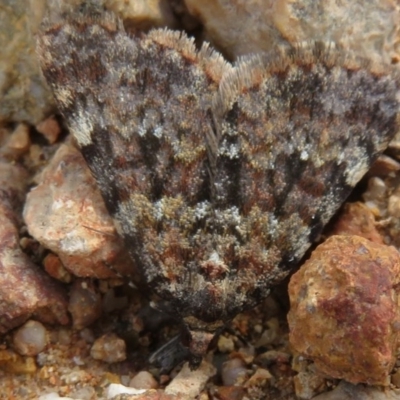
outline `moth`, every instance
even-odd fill
[[[399,126],[399,76],[392,68],[346,55],[330,46],[318,43],[270,53],[246,56],[232,65],[206,43],[199,50],[184,33],[160,29],[128,36],[121,21],[109,12],[89,12],[84,10],[67,13],[45,22],[39,35],[37,47],[42,70],[63,116],[97,182],[107,207],[148,287],[171,306],[182,322],[183,340],[190,353],[190,366],[197,368],[211,341],[237,313],[255,305],[268,296],[271,287],[288,275],[397,131]]]

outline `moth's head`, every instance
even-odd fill
[[[207,353],[213,340],[217,334],[204,331],[190,331],[190,329],[187,333],[187,345],[189,352],[189,365],[192,370],[194,370],[198,368],[203,358]]]
[[[189,367],[193,370],[198,368],[203,358],[211,348],[214,340],[218,337],[225,324],[223,321],[215,321],[211,323],[207,323],[192,316],[184,319],[186,328],[182,336],[182,342],[189,351]]]

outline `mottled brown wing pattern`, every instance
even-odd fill
[[[185,35],[161,29],[128,37],[117,18],[107,13],[101,16],[73,15],[45,25],[38,41],[38,50],[44,75],[53,89],[57,103],[98,183],[108,208],[144,278],[157,295],[170,302],[185,323],[193,365],[201,358],[215,332],[244,308],[254,305],[268,295],[270,286],[280,281],[299,260],[397,130],[399,78],[392,71],[340,56],[333,50],[318,46],[300,47],[291,51],[245,58],[233,67],[205,45],[198,51]]]
[[[234,262],[236,268],[231,289],[235,289],[236,281],[247,282],[246,302],[258,302],[274,282],[282,279],[300,260],[327,223],[387,144],[398,128],[398,78],[366,63],[362,66],[359,62],[344,57],[331,49],[317,45],[295,49],[288,53],[276,54],[272,61],[270,56],[255,56],[241,61],[236,68],[224,76],[213,105],[218,127],[218,156],[215,183],[226,182],[218,198],[221,209],[230,210],[233,206],[240,210],[240,223],[231,225],[231,235],[236,237]],[[232,252],[219,257],[232,267]]]

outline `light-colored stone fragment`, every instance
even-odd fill
[[[193,371],[191,371],[187,362],[178,374],[166,388],[165,393],[169,395],[179,395],[181,399],[187,400],[194,399],[198,396],[210,378],[215,375],[216,371],[215,367],[210,364],[207,361],[203,361],[199,368]]]

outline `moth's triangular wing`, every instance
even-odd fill
[[[230,233],[237,238],[235,247],[236,282],[247,294],[247,302],[263,297],[272,283],[286,275],[288,270],[300,260],[326,224],[398,130],[399,96],[400,81],[398,73],[389,67],[380,67],[342,55],[328,46],[317,44],[271,55],[261,55],[243,59],[234,70],[225,75],[214,103],[214,111],[218,134],[212,140],[219,142],[214,179],[219,192],[217,203],[221,213],[230,212],[234,206],[239,210],[240,222],[231,225]],[[221,259],[232,258],[231,254],[220,254]]]
[[[223,74],[233,68],[205,44],[198,52],[193,41],[184,34],[167,30],[155,30],[145,34],[129,36],[125,32],[120,21],[110,14],[92,16],[87,11],[64,17],[61,23],[47,23],[38,38],[38,50],[44,75],[52,88],[59,108],[63,115],[99,185],[108,209],[115,219],[120,233],[126,240],[130,251],[149,283],[164,297],[171,297],[176,284],[190,286],[187,276],[194,273],[204,250],[197,242],[207,243],[209,236],[201,236],[202,227],[207,225],[211,208],[210,179],[211,167],[209,161],[212,153],[205,138],[214,129],[211,111],[211,103]]]

